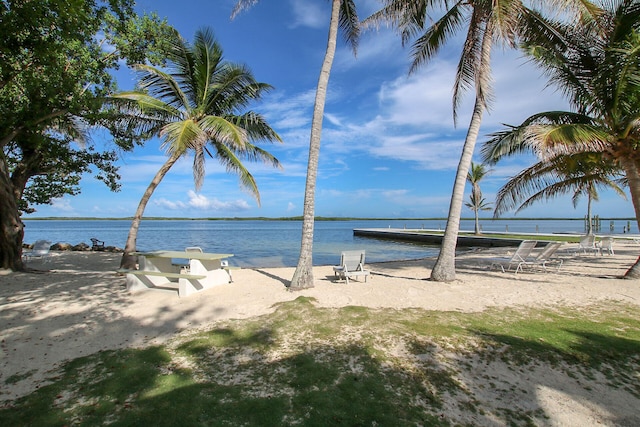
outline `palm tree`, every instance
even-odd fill
[[[494,212],[495,217],[516,208],[516,213],[540,201],[568,194],[572,194],[572,202],[575,208],[582,196],[587,196],[587,234],[593,234],[592,225],[592,202],[599,200],[598,188],[610,188],[622,197],[627,198],[620,185],[624,184],[620,178],[622,171],[609,159],[595,153],[581,154],[559,155],[550,159],[537,162],[510,179],[498,192]],[[486,142],[483,147],[483,152],[486,156],[491,153],[491,147],[501,138],[497,137]],[[493,159],[485,158],[485,161],[494,163]]]
[[[470,170],[467,176],[467,180],[472,186],[472,190],[470,196],[470,201],[464,204],[474,211],[475,219],[475,227],[474,231],[476,235],[481,234],[479,223],[479,211],[483,210],[486,211],[491,210],[490,204],[487,203],[483,197],[479,182],[491,171],[486,169],[484,165],[471,162]]]
[[[546,38],[530,38],[525,40],[524,47],[536,63],[543,68],[553,84],[557,85],[569,99],[574,111],[553,111],[536,114],[525,120],[521,125],[509,128],[492,141],[487,157],[497,160],[505,156],[525,151],[533,151],[545,162],[559,155],[581,153],[599,155],[614,162],[625,174],[637,220],[640,226],[640,157],[638,152],[640,145],[640,3],[636,0],[620,0],[606,4],[602,13],[588,25],[577,26],[571,23],[539,19],[544,32],[554,36]],[[640,257],[627,272],[626,277],[640,278]]]
[[[132,222],[121,263],[122,268],[135,268],[135,257],[130,254],[135,251],[138,228],[145,208],[155,189],[176,161],[191,152],[194,156],[193,171],[196,190],[201,188],[205,173],[205,154],[216,158],[230,171],[238,174],[242,185],[254,195],[259,203],[259,192],[254,178],[243,164],[242,160],[256,161],[260,160],[280,168],[278,160],[266,151],[254,145],[255,141],[281,141],[277,134],[260,115],[253,111],[242,111],[248,104],[260,99],[263,93],[272,87],[257,81],[246,67],[223,60],[223,50],[209,29],[203,29],[196,32],[192,46],[176,34],[167,58],[169,68],[168,73],[152,66],[140,64],[135,67],[140,75],[139,90],[124,92],[113,97],[112,104],[121,111],[123,128],[148,136],[157,135],[163,139],[162,146],[167,152],[169,158],[155,175],[140,201]]]
[[[315,193],[324,109],[327,89],[336,47],[338,27],[342,29],[347,43],[351,45],[354,54],[356,53],[359,37],[359,23],[354,0],[332,0],[332,7],[327,46],[317,86],[311,130],[307,173],[303,211],[303,221],[300,257],[289,287],[290,290],[297,290],[314,287],[313,268],[313,247],[315,199]],[[255,4],[259,0],[238,0],[231,17],[236,16],[239,12]]]
[[[524,31],[523,20],[530,13],[521,0],[461,0],[450,2],[446,0],[436,1],[384,0],[385,7],[364,22],[388,21],[399,29],[404,43],[416,37],[412,47],[412,62],[410,73],[434,57],[450,38],[466,28],[466,35],[457,69],[453,98],[453,115],[455,124],[462,95],[468,89],[475,88],[475,102],[457,170],[453,188],[446,228],[439,255],[431,273],[431,279],[435,281],[455,281],[455,253],[466,178],[468,173],[484,112],[489,106],[492,99],[490,60],[491,50],[495,42],[514,48],[520,31]],[[563,3],[576,5],[589,14],[592,10],[587,2],[580,0],[562,0]],[[430,14],[442,8],[446,9],[440,18],[433,23]]]

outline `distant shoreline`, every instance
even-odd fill
[[[198,218],[176,217],[143,217],[142,220],[173,221],[302,221],[302,217],[212,217]],[[335,217],[316,217],[315,221],[404,221],[446,221],[447,217],[402,218],[377,218]],[[25,220],[41,221],[48,220],[60,220],[71,221],[75,220],[108,221],[132,220],[132,217],[109,217],[105,218],[101,217],[35,217],[31,218],[21,218]],[[584,221],[586,218],[540,217],[523,217],[521,218],[479,218],[480,221],[529,221],[533,220],[540,221]],[[602,221],[636,221],[635,217],[598,217]],[[469,221],[474,220],[474,217],[464,217],[460,220]]]

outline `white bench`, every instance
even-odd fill
[[[203,282],[207,277],[205,274],[189,274],[173,272],[168,272],[144,270],[127,270],[121,269],[116,272],[126,274],[126,282],[127,290],[131,291],[135,291],[153,289],[176,291],[180,297],[187,296],[199,291],[204,290],[206,286]]]
[[[149,276],[165,277],[168,279],[178,279],[182,278],[189,279],[202,279],[206,278],[206,275],[197,275],[181,273],[176,273],[156,271],[134,270],[121,269],[116,271],[119,273]]]

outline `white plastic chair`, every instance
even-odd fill
[[[34,259],[39,258],[45,263],[49,261],[50,253],[51,242],[46,240],[39,240],[34,243],[33,248],[29,251],[23,253],[23,259],[25,262]]]
[[[577,253],[581,252],[585,254],[589,251],[596,255],[599,251],[598,247],[596,244],[596,235],[586,235],[581,237],[576,252]]]
[[[598,250],[600,254],[600,255],[604,255],[604,251],[607,251],[609,255],[614,255],[613,242],[614,241],[613,237],[607,236],[609,237],[603,237],[599,243],[598,241]]]

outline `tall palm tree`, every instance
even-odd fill
[[[619,0],[604,3],[604,11],[588,25],[577,26],[572,23],[544,20],[538,20],[547,34],[554,34],[549,38],[531,38],[526,40],[524,46],[535,62],[541,66],[554,84],[567,96],[574,111],[553,111],[536,114],[526,119],[521,125],[509,128],[492,142],[487,156],[497,160],[505,156],[525,151],[532,151],[544,161],[563,154],[592,153],[610,159],[624,172],[631,196],[638,224],[640,224],[640,4],[637,0]],[[626,277],[640,278],[640,257],[626,273]]]
[[[163,139],[162,145],[169,157],[154,177],[141,199],[132,222],[121,263],[122,268],[135,268],[135,257],[130,254],[135,251],[138,228],[145,208],[153,192],[176,161],[191,152],[194,156],[193,171],[196,190],[202,188],[205,172],[205,154],[216,158],[231,172],[238,174],[242,185],[254,195],[259,203],[259,193],[255,179],[243,164],[243,160],[267,162],[275,167],[280,167],[278,160],[269,153],[255,145],[256,141],[281,141],[277,134],[257,112],[243,110],[251,103],[259,99],[271,86],[256,81],[250,71],[244,66],[225,61],[223,57],[223,50],[209,29],[197,30],[192,46],[176,34],[167,58],[168,72],[142,63],[135,67],[140,75],[139,90],[124,92],[113,97],[112,104],[121,111],[123,127],[128,130],[139,132],[147,136],[157,135]]]
[[[354,0],[332,0],[332,6],[327,45],[323,62],[317,86],[310,138],[309,152],[303,211],[303,220],[300,257],[289,287],[290,290],[297,290],[314,287],[313,266],[313,247],[315,199],[315,191],[317,176],[322,126],[327,89],[331,70],[336,48],[338,28],[342,29],[345,39],[356,54],[360,31],[358,18]],[[259,0],[238,0],[231,17],[236,16],[239,12],[255,4]]]
[[[479,182],[491,171],[486,168],[484,164],[476,164],[472,161],[471,163],[470,169],[467,175],[467,181],[472,185],[472,189],[469,202],[465,203],[465,205],[474,211],[475,221],[474,231],[476,235],[481,234],[479,223],[479,211],[483,210],[486,211],[491,210],[490,204],[487,203],[483,197]]]
[[[415,37],[412,49],[413,61],[409,72],[413,72],[436,55],[449,39],[455,36],[458,32],[466,29],[466,38],[463,44],[462,53],[458,64],[453,96],[453,115],[455,124],[462,95],[468,89],[475,88],[475,103],[455,177],[446,228],[439,255],[431,273],[431,279],[435,281],[455,281],[455,253],[466,178],[468,173],[484,112],[490,105],[492,97],[490,58],[494,42],[515,48],[519,32],[523,30],[523,19],[530,11],[521,0],[461,0],[455,1],[439,0],[384,0],[385,7],[364,21],[373,23],[387,21],[399,29],[404,44]],[[575,5],[589,14],[592,12],[588,2],[580,0],[562,0],[562,3]],[[441,17],[434,22],[429,15],[444,9]]]
[[[592,202],[599,200],[598,188],[610,188],[622,197],[627,198],[621,186],[625,184],[621,179],[622,171],[609,159],[595,153],[561,155],[538,162],[522,171],[512,178],[498,191],[495,204],[494,217],[514,209],[516,213],[540,201],[571,193],[574,208],[582,196],[587,197],[587,234],[593,234],[592,225]],[[500,137],[499,135],[483,144],[483,153],[490,154],[492,145],[499,141]],[[494,163],[493,159],[485,158],[487,162]]]

